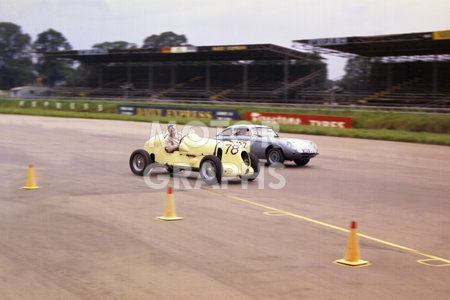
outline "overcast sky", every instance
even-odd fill
[[[206,0],[164,0],[160,1],[148,0],[0,0],[0,22],[12,22],[18,25],[35,40],[38,34],[50,28],[61,32],[75,49],[89,49],[95,43],[120,40],[135,43],[140,47],[146,37],[168,31],[186,35],[189,43],[198,46],[267,43],[288,47],[292,47],[292,40],[302,39],[416,32],[446,30],[450,30],[450,0],[444,0],[267,0],[230,0],[226,1]],[[329,60],[329,76],[332,80],[343,74],[344,60],[327,56]]]

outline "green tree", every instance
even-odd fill
[[[111,50],[112,49],[133,49],[137,48],[137,45],[133,43],[129,43],[124,41],[117,41],[113,42],[108,42],[98,43],[93,45],[92,48],[97,49]]]
[[[148,37],[144,40],[142,48],[157,48],[164,47],[185,46],[191,46],[186,42],[188,41],[185,35],[183,34],[179,35],[173,32],[169,31],[170,32],[164,32],[159,35],[154,34]]]
[[[0,89],[9,89],[15,86],[19,86],[34,81],[33,68],[30,51],[30,43],[31,39],[29,35],[22,33],[21,28],[15,24],[7,22],[0,22]]]
[[[371,76],[372,70],[372,65],[369,59],[362,57],[356,57],[348,60],[345,67],[346,74],[343,78],[339,83],[340,86],[346,89],[356,89],[354,88],[361,89],[368,88]]]
[[[52,29],[49,29],[41,33],[37,36],[37,40],[32,45],[33,49],[36,53],[37,61],[36,68],[44,84],[52,86],[59,81],[65,80],[71,71],[72,62],[46,56],[45,52],[70,50],[73,48],[62,34]]]

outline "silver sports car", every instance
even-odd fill
[[[237,140],[251,143],[250,152],[254,154],[260,159],[266,159],[269,164],[282,163],[286,160],[292,160],[299,166],[305,166],[310,160],[310,159],[318,155],[318,150],[317,146],[314,142],[307,140],[287,138],[280,137],[271,127],[259,125],[234,125],[226,128],[216,136],[217,139],[224,140]]]

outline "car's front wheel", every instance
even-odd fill
[[[148,152],[144,150],[140,149],[139,150],[135,150],[131,155],[129,161],[130,168],[134,174],[141,176],[143,176],[144,171],[147,166],[151,163],[153,163],[153,162]]]
[[[217,184],[221,182],[222,176],[222,164],[220,160],[217,156],[212,155],[208,155],[203,158],[200,164],[200,175],[204,182],[208,184]]]
[[[269,165],[277,164],[281,164],[283,163],[285,159],[282,151],[278,148],[272,148],[268,150],[266,154],[266,158]]]
[[[295,164],[298,166],[305,166],[310,160],[309,158],[306,158],[302,159],[298,159],[294,160]]]

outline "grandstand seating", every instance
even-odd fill
[[[437,62],[436,77],[434,79],[433,62],[409,62],[407,63],[397,63],[391,65],[391,83],[388,82],[387,70],[388,64],[374,64],[372,67],[372,73],[366,83],[355,87],[350,86],[341,94],[336,94],[336,102],[343,104],[354,104],[384,106],[410,106],[449,107],[450,82],[448,75],[450,72],[450,63],[446,62]]]
[[[343,90],[325,89],[326,73],[321,69],[315,69],[305,64],[289,65],[289,84],[285,87],[282,63],[256,63],[247,65],[247,83],[244,82],[243,65],[231,62],[210,65],[209,84],[207,81],[206,66],[199,64],[189,64],[173,66],[169,64],[162,64],[150,67],[134,66],[128,70],[123,65],[103,67],[101,80],[98,75],[99,69],[91,69],[83,83],[85,88],[58,88],[53,91],[56,95],[67,96],[113,98],[124,98],[200,100],[214,102],[227,101],[277,103],[284,102],[304,104],[321,104],[388,106],[407,106],[450,107],[450,77],[450,62],[438,62],[437,72],[433,71],[433,62],[415,62],[388,64],[379,63],[373,64],[371,73],[365,82],[344,87]],[[132,83],[132,89],[123,88],[128,81]],[[387,75],[388,67],[391,73]]]
[[[223,101],[279,102],[283,100],[285,90],[284,83],[284,64],[264,63],[247,64],[247,81],[244,81],[243,65],[233,62],[210,65],[209,76],[209,85],[206,79],[206,66],[191,64],[173,66],[169,64],[162,64],[150,67],[134,66],[128,70],[123,66],[108,66],[103,68],[99,77],[99,69],[92,68],[83,82],[84,88],[63,88],[54,89],[54,93],[63,96],[77,96],[115,98],[131,97],[153,99],[173,99],[196,100]],[[287,88],[289,93],[288,98],[293,98],[297,90],[313,84],[323,89],[326,75],[323,68],[312,72],[310,65],[289,65],[289,84]],[[126,85],[132,82],[132,89],[123,89]]]

